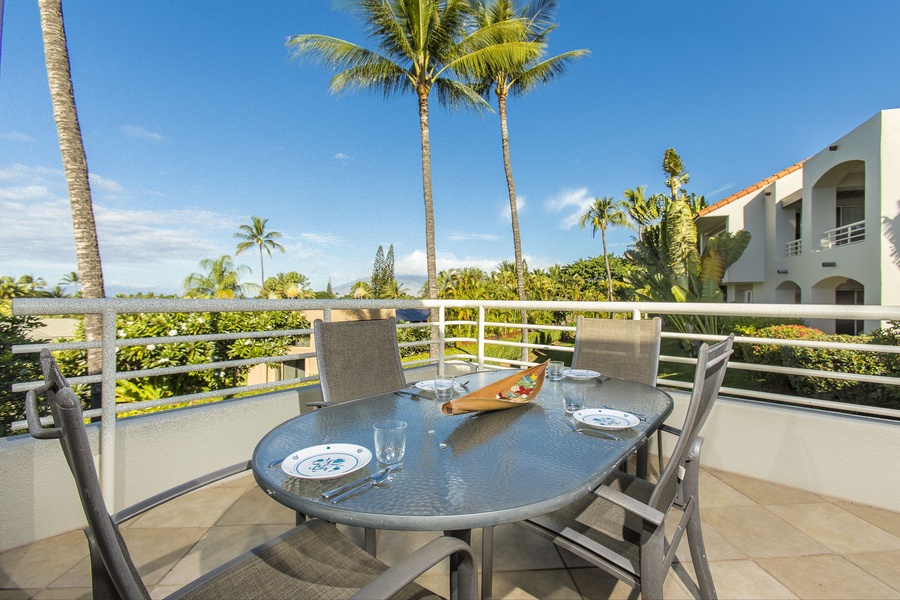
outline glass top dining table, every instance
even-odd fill
[[[600,382],[546,381],[534,401],[512,409],[452,416],[441,414],[441,401],[424,396],[418,400],[397,392],[338,404],[305,414],[282,423],[263,437],[253,453],[252,468],[258,485],[276,500],[302,514],[337,523],[377,529],[455,531],[499,525],[540,515],[563,507],[599,486],[608,475],[652,434],[672,411],[673,403],[668,393],[651,386],[613,378]],[[282,459],[310,446],[343,443],[359,445],[374,451],[373,423],[390,418],[407,422],[406,454],[387,482],[333,504],[322,497],[322,493],[375,472],[380,466],[374,458],[360,469],[333,479],[306,479],[287,474],[279,467]],[[616,439],[575,432],[567,422],[562,389],[569,385],[585,386],[585,408],[612,408],[645,416],[635,427],[608,432]],[[511,370],[497,370],[461,376],[470,392],[516,372]]]

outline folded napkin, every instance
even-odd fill
[[[462,397],[443,404],[441,408],[443,414],[450,415],[455,415],[473,412],[499,410],[521,406],[530,402],[537,396],[543,383],[547,362],[519,372]]]

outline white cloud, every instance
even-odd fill
[[[147,139],[158,142],[165,141],[165,137],[160,134],[153,132],[141,127],[132,125],[123,125],[120,130],[127,136],[140,139]]]
[[[17,142],[31,143],[35,141],[34,138],[22,132],[12,131],[13,132],[0,133],[0,139]]]
[[[455,268],[476,267],[488,272],[494,270],[504,259],[492,258],[477,258],[471,257],[459,258],[452,253],[441,253],[436,258],[436,267],[438,272]],[[427,276],[427,260],[425,252],[417,249],[395,261],[395,272],[397,276]]]
[[[453,241],[497,241],[501,239],[501,236],[494,234],[454,231],[447,234],[447,239]]]
[[[557,213],[563,213],[559,226],[563,229],[569,229],[577,225],[581,216],[586,213],[595,199],[589,195],[588,189],[583,187],[576,189],[566,189],[548,200],[546,206],[549,211]]]
[[[331,233],[311,232],[300,233],[298,237],[302,240],[310,243],[327,246],[334,245],[342,245],[346,242],[344,239]]]
[[[345,161],[352,160],[351,156],[344,153],[337,153],[334,155],[334,159],[341,161]]]
[[[728,183],[704,195],[706,197],[711,197],[716,195],[727,191],[733,188],[735,184],[733,183]]]
[[[512,219],[510,207],[508,199],[502,204],[498,212],[500,219],[505,222],[510,223]],[[526,198],[522,195],[517,195],[516,198],[517,215],[521,216],[526,204]]]
[[[124,190],[123,186],[114,180],[108,179],[94,173],[89,173],[89,179],[91,188],[96,190],[114,194],[121,194]]]

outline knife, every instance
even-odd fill
[[[367,482],[373,479],[377,476],[382,476],[387,474],[398,467],[402,466],[402,463],[396,463],[373,473],[366,477],[349,483],[343,486],[322,493],[322,497],[327,500],[342,493]]]

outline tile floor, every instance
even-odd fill
[[[900,598],[900,514],[827,498],[807,492],[723,472],[703,470],[701,484],[702,513],[709,558],[720,598]],[[142,576],[153,597],[160,598],[208,570],[293,526],[294,514],[262,493],[249,475],[242,475],[193,493],[154,510],[127,524],[122,531]],[[495,529],[494,598],[627,598],[633,590],[523,529],[510,525]],[[74,531],[0,554],[0,599],[91,598],[86,542],[82,531]],[[382,531],[378,538],[378,557],[389,564],[429,539],[434,534]],[[691,598],[678,573],[693,575],[685,542],[677,565],[670,573],[665,592],[669,598]],[[422,584],[446,595],[446,567],[443,563],[421,578]],[[473,547],[480,548],[480,532],[473,532]],[[358,530],[346,530],[353,539],[362,540]]]

